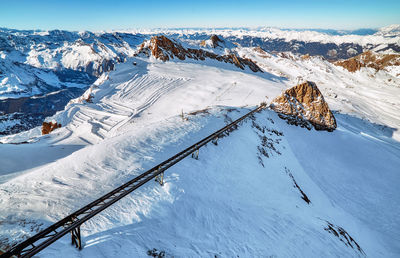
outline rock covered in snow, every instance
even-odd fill
[[[212,47],[213,48],[215,48],[221,46],[219,43],[221,43],[225,42],[216,35],[214,33],[210,38],[209,40],[205,40],[201,41],[200,45],[204,47],[206,47],[208,45]]]
[[[215,49],[215,47],[219,46],[219,42],[223,43],[221,42],[223,42],[217,35],[213,35],[210,37],[211,43],[212,41],[212,45]]]
[[[384,69],[389,66],[400,66],[400,54],[396,54],[394,53],[390,54],[380,53],[376,53],[371,51],[367,51],[359,55],[346,60],[335,62],[335,65],[340,66],[346,69],[350,72],[355,72],[359,70],[363,67],[368,67],[373,68],[378,71]]]
[[[177,58],[181,60],[185,60],[186,58],[198,60],[204,60],[207,58],[216,60],[222,62],[229,63],[233,64],[243,70],[246,66],[250,68],[253,72],[263,72],[251,59],[238,57],[235,53],[231,52],[225,55],[220,55],[200,49],[186,48],[176,41],[161,35],[162,36],[154,36],[149,40],[144,42],[140,45],[136,54],[134,55],[137,56],[144,55],[149,57],[152,56],[157,59],[164,61],[168,61],[172,59]]]
[[[335,118],[323,96],[314,82],[308,81],[286,90],[282,95],[275,98],[271,104],[271,108],[278,113],[281,118],[287,119],[289,123],[302,126],[311,129],[312,124],[316,130],[322,130],[333,131],[337,127]]]

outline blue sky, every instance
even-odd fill
[[[151,0],[132,1],[124,0],[94,0],[0,0],[0,27],[20,29],[46,29],[87,30],[97,31],[102,30],[140,28],[191,27],[242,27],[271,26],[287,28],[324,28],[343,29],[376,28],[393,24],[400,24],[400,0],[363,0],[338,0],[300,1],[288,0],[260,1],[222,0],[218,1],[202,0],[197,1]]]

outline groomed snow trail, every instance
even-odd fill
[[[200,150],[200,160],[186,159],[166,172],[166,185],[148,184],[86,223],[82,229],[85,246],[81,253],[71,248],[68,238],[63,238],[40,254],[44,257],[60,256],[65,257],[97,257],[101,255],[108,257],[147,257],[147,251],[154,248],[166,252],[167,256],[189,257],[198,256],[263,256],[306,257],[337,256],[354,257],[363,256],[362,252],[350,247],[326,229],[330,223],[347,231],[361,247],[368,257],[396,257],[399,253],[396,203],[400,193],[396,186],[400,183],[398,172],[399,143],[384,135],[375,124],[347,115],[337,115],[339,128],[333,133],[310,131],[288,125],[270,111],[264,111],[221,140],[216,147],[211,144]],[[286,88],[286,79],[270,74],[256,74],[213,62],[163,62],[141,59],[132,59],[107,75],[109,79],[100,81],[92,87],[92,103],[75,101],[52,118],[64,126],[48,135],[39,137],[38,129],[18,135],[1,138],[5,142],[14,142],[29,138],[37,142],[27,145],[18,145],[21,155],[39,157],[28,165],[14,166],[12,174],[2,170],[0,194],[0,206],[13,208],[0,211],[0,219],[8,222],[0,224],[1,238],[20,239],[56,221],[225,125],[262,101],[270,100]],[[349,153],[364,161],[351,168],[357,171],[347,182],[339,171],[352,172],[349,166]],[[16,145],[0,144],[0,151],[9,152]],[[374,208],[381,199],[387,200],[378,213]],[[310,205],[306,203],[294,181],[311,201]],[[380,186],[385,186],[386,192],[372,186],[378,177]],[[380,155],[373,159],[368,157],[378,146]],[[369,211],[366,219],[362,219],[361,206]],[[352,142],[357,143],[362,152],[354,153]],[[385,160],[385,165],[370,166],[379,159]],[[329,146],[334,146],[335,160],[330,164],[332,153]],[[189,120],[185,121],[180,117],[182,109]],[[380,169],[385,169],[387,177],[380,177]],[[367,199],[370,188],[375,196]],[[194,116],[187,113],[203,110]],[[18,164],[15,159],[8,164]],[[381,231],[391,226],[393,230]],[[395,197],[386,199],[388,194]],[[268,155],[263,154],[262,147]]]

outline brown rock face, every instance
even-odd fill
[[[371,51],[367,51],[357,56],[347,59],[347,60],[335,62],[334,65],[341,66],[351,72],[359,71],[361,67],[368,67],[373,68],[378,71],[382,70],[388,66],[400,66],[400,54],[385,54],[375,53]]]
[[[205,47],[207,46],[205,45],[207,45],[205,40],[203,40],[200,42],[200,46]]]
[[[150,41],[150,46],[152,55],[159,59],[163,61],[165,61],[169,60],[169,57],[168,52],[172,53],[171,59],[174,56],[180,59],[180,60],[184,60],[187,53],[187,51],[180,45],[176,44],[166,37],[164,36],[159,36],[157,37],[152,37]]]
[[[211,43],[212,41],[212,45],[215,49],[218,45],[219,47],[219,42],[223,43],[221,42],[223,42],[217,35],[213,35],[210,37]]]
[[[301,58],[303,60],[309,60],[310,59],[310,55],[308,54],[304,54],[306,55],[302,55]]]
[[[141,44],[138,51],[134,56],[142,55],[149,56],[153,56],[158,59],[164,61],[164,62],[172,59],[177,58],[181,60],[185,60],[187,58],[198,60],[204,60],[207,58],[216,60],[222,62],[229,63],[233,64],[241,69],[245,69],[246,66],[250,68],[253,72],[262,72],[259,66],[250,59],[246,58],[242,58],[237,56],[233,53],[226,55],[220,55],[200,49],[185,48],[177,42],[171,40],[164,36],[153,36],[149,42],[145,42]]]
[[[253,50],[261,57],[266,58],[270,58],[272,57],[271,54],[270,54],[265,51],[260,47],[258,46],[259,47],[254,47]]]
[[[54,130],[61,127],[61,124],[49,122],[43,122],[42,127],[42,135],[44,135],[48,134]]]
[[[311,124],[317,130],[322,130],[333,131],[337,127],[335,118],[328,106],[328,105],[315,83],[308,81],[298,85],[287,90],[281,95],[274,99],[271,104],[271,108],[278,113],[281,118],[286,119],[288,123],[298,125],[311,129]]]
[[[223,39],[222,41],[217,35],[213,35],[210,37],[211,45],[214,49],[215,48],[219,46],[219,42],[223,43]],[[205,47],[206,47],[207,43],[206,44],[206,40],[202,40],[200,44],[200,46]]]

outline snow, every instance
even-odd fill
[[[267,71],[275,75],[287,78],[287,81],[283,80],[288,86],[297,84],[300,80],[309,80],[315,82],[330,106],[332,110],[366,119],[375,123],[383,125],[395,129],[391,137],[400,142],[400,120],[397,114],[400,108],[397,96],[400,96],[400,79],[397,66],[390,66],[384,71],[377,71],[371,68],[363,68],[359,71],[352,73],[319,57],[302,58],[302,57],[288,53],[284,55],[270,55],[266,58],[252,48],[239,48],[238,53],[243,57],[248,57],[256,61],[258,65]]]
[[[137,45],[141,40],[140,36],[132,35],[125,35],[124,39],[113,35],[96,35],[92,33],[82,33],[62,31],[36,32],[32,31],[0,30],[0,37],[4,45],[0,54],[0,79],[2,83],[0,91],[0,99],[10,98],[29,97],[38,94],[47,94],[52,87],[72,87],[87,88],[91,82],[91,79],[83,80],[82,75],[84,74],[92,76],[100,76],[105,69],[110,69],[113,63],[123,61],[125,55],[132,56]],[[42,75],[44,70],[52,79],[45,78],[42,82]],[[71,82],[71,80],[76,80],[76,82]]]
[[[347,51],[348,54],[351,55],[357,55],[358,54],[357,50],[356,50],[353,48],[349,48]]]
[[[220,140],[218,146],[210,145],[200,150],[200,160],[186,159],[167,172],[165,187],[154,184],[148,185],[123,200],[86,224],[83,228],[86,246],[81,252],[71,249],[68,236],[42,252],[43,257],[58,255],[62,257],[83,256],[95,257],[100,255],[143,256],[148,249],[155,248],[166,251],[168,255],[189,256],[230,256],[238,254],[245,256],[261,256],[266,255],[306,257],[313,256],[358,256],[357,252],[347,247],[324,230],[326,220],[344,227],[361,246],[369,256],[391,256],[384,248],[385,244],[380,241],[381,235],[366,226],[376,225],[372,229],[380,228],[381,223],[361,222],[343,209],[354,196],[352,192],[347,193],[343,188],[354,188],[354,180],[345,180],[343,171],[338,175],[333,173],[336,169],[318,165],[316,169],[302,169],[310,161],[304,162],[296,156],[303,154],[301,148],[308,146],[306,154],[311,151],[316,162],[328,158],[330,153],[321,152],[321,144],[318,139],[312,146],[304,137],[321,139],[322,144],[331,145],[339,138],[336,134],[348,137],[350,133],[345,130],[332,134],[317,132],[289,126],[269,110],[256,115],[256,123],[283,131],[285,137],[271,137],[275,139],[282,139],[277,148],[284,154],[272,154],[270,159],[265,159],[266,169],[258,163],[256,155],[259,138],[249,120],[229,137]],[[220,110],[215,116],[202,118],[190,117],[188,124],[183,122],[177,116],[161,130],[145,128],[140,136],[137,132],[111,139],[89,149],[82,149],[71,157],[43,170],[54,169],[51,173],[42,173],[40,183],[47,187],[34,186],[39,192],[28,198],[39,199],[53,198],[52,202],[36,202],[35,206],[21,207],[24,212],[43,209],[50,210],[47,216],[61,210],[71,209],[70,199],[81,199],[86,195],[93,196],[110,189],[112,185],[102,184],[113,178],[112,182],[124,181],[134,169],[143,170],[218,127],[223,117]],[[13,198],[28,190],[22,190],[33,182],[25,175],[13,181]],[[311,199],[311,206],[305,203],[285,172],[285,167],[291,170],[297,182]],[[353,148],[349,145],[337,143],[336,167],[349,158],[345,151]],[[370,186],[370,179],[354,175],[360,188],[352,190],[360,194],[363,186]],[[394,176],[392,167],[390,185],[385,187],[386,191],[397,191],[396,184],[400,180]],[[393,209],[382,204],[379,213],[389,219],[397,219],[395,209],[391,217],[384,212]],[[324,176],[321,181],[311,179],[310,174],[321,179],[321,167],[332,174]],[[375,148],[376,143],[370,144],[368,140],[356,146]],[[54,200],[53,191],[68,192],[67,196],[60,195]],[[383,149],[377,160],[391,152]],[[132,171],[126,171],[128,163]],[[354,209],[359,216],[361,211]],[[397,199],[394,195],[390,202]],[[234,112],[230,116],[240,115]],[[397,224],[393,224],[395,233]]]
[[[0,57],[6,61],[7,69],[0,68],[5,74],[1,77],[6,77],[10,79],[0,92],[0,98],[16,98],[24,96],[32,96],[40,93],[45,94],[49,90],[38,87],[35,75],[31,68],[46,69],[56,72],[71,69],[75,71],[87,72],[92,75],[100,76],[103,71],[103,64],[110,61],[119,62],[133,56],[139,44],[154,35],[162,34],[180,39],[186,44],[199,46],[202,39],[206,39],[206,45],[210,46],[209,37],[214,34],[224,37],[229,37],[239,39],[246,37],[257,37],[265,41],[277,39],[281,39],[287,42],[293,41],[306,42],[317,42],[322,44],[333,43],[338,45],[346,43],[357,44],[366,49],[380,50],[392,45],[396,46],[400,45],[399,38],[397,34],[398,24],[383,29],[372,35],[354,35],[350,34],[340,35],[332,35],[314,30],[291,30],[266,27],[254,28],[222,29],[163,29],[99,32],[95,33],[84,31],[80,32],[56,31],[24,31],[1,29],[0,36],[4,41],[4,50],[0,51]],[[227,44],[212,50],[220,54],[227,52],[223,47],[233,48],[232,43],[224,42]],[[63,82],[57,82],[51,86],[58,87],[62,86],[75,87],[75,85]],[[26,65],[22,71],[14,69],[13,63],[20,63]],[[30,77],[25,84],[13,77]],[[348,53],[352,55],[357,50],[349,48]],[[88,87],[87,83],[81,83],[80,87]],[[384,51],[392,51],[391,48]]]
[[[5,131],[6,129],[11,127],[17,124],[20,124],[20,120],[16,119],[15,120],[9,121],[5,121],[5,122],[3,121],[0,125],[0,129],[1,131]]]
[[[91,62],[98,64],[104,59],[108,59],[110,60],[115,58],[117,55],[103,45],[102,44],[102,48],[94,49],[94,46],[88,45],[82,42],[81,44],[79,41],[78,45],[74,45],[64,48],[64,53],[60,61],[65,68],[75,69],[78,67],[83,67],[87,66]],[[96,68],[98,67],[93,67]]]
[[[346,244],[327,230],[328,222],[344,229],[361,247],[368,257],[398,257],[400,253],[399,189],[400,177],[398,170],[400,161],[399,78],[394,75],[395,67],[389,72],[363,69],[353,74],[318,57],[304,58],[288,53],[277,55],[259,53],[250,48],[236,48],[239,55],[253,59],[266,72],[256,73],[212,60],[202,61],[189,60],[166,62],[143,58],[128,58],[125,63],[117,64],[115,70],[103,74],[82,97],[71,101],[66,108],[47,120],[61,123],[62,127],[45,136],[40,136],[40,128],[15,135],[0,137],[0,206],[6,208],[0,210],[0,242],[10,239],[17,241],[54,222],[150,168],[251,110],[261,102],[268,102],[301,79],[315,81],[335,115],[339,128],[331,133],[290,126],[270,110],[264,110],[219,141],[217,146],[210,144],[200,150],[199,160],[187,158],[166,171],[164,187],[154,183],[147,184],[89,221],[82,226],[84,248],[81,252],[72,248],[68,235],[42,251],[39,257],[147,257],[147,251],[155,248],[171,256],[183,257],[204,256],[231,257],[237,255],[247,257],[275,256],[280,257],[363,257],[362,253]],[[293,180],[312,202],[308,205]],[[79,60],[86,60],[85,52],[79,52]],[[84,100],[93,95],[91,104]],[[263,138],[271,145],[263,146]],[[268,156],[261,154],[263,147]]]
[[[376,35],[381,35],[387,37],[395,37],[400,35],[400,25],[396,24],[393,24],[388,26],[378,29],[380,30],[374,34]]]
[[[136,34],[155,34],[178,35],[194,35],[199,34],[214,35],[212,34],[220,35],[224,37],[229,37],[233,36],[238,38],[242,38],[246,36],[262,38],[266,40],[271,39],[282,39],[288,42],[294,40],[308,42],[333,43],[339,45],[345,43],[351,43],[358,44],[362,46],[366,46],[370,44],[398,44],[399,42],[398,32],[395,30],[400,25],[393,25],[387,29],[382,28],[382,31],[372,35],[331,35],[326,33],[310,30],[288,30],[272,27],[250,28],[213,29],[209,28],[197,29],[153,29],[123,30],[119,32],[122,32]]]
[[[296,128],[284,132],[295,155],[307,173],[319,186],[332,202],[345,210],[366,224],[380,225],[374,229],[382,234],[381,239],[388,245],[396,247],[392,255],[398,254],[400,249],[395,239],[400,239],[398,225],[400,225],[398,214],[400,212],[399,208],[400,192],[396,189],[400,179],[398,171],[400,164],[400,143],[387,140],[380,140],[380,132],[372,125],[358,118],[347,115],[336,115],[338,122],[338,130],[330,134],[319,133],[314,131],[299,138]],[[328,155],[320,155],[321,146],[326,146]]]

